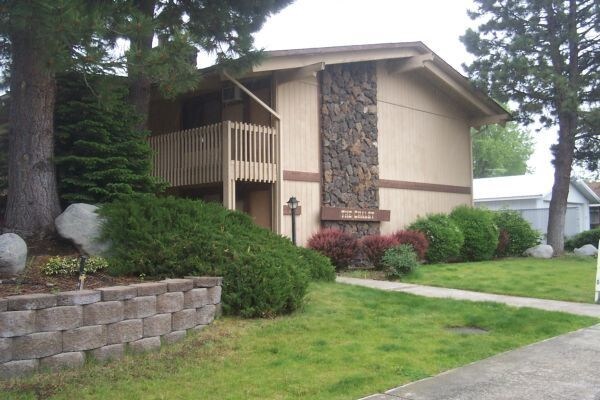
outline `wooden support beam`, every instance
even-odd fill
[[[435,59],[433,53],[428,53],[420,55],[410,57],[391,63],[389,66],[389,72],[393,74],[400,74],[424,68],[426,62],[431,62]]]
[[[300,80],[312,77],[316,77],[316,74],[320,71],[324,70],[325,66],[325,62],[316,63],[293,69],[282,71],[277,71],[277,83],[282,84],[287,83],[293,81]]]
[[[237,80],[230,75],[226,71],[222,71],[223,76],[225,77],[237,86],[244,92],[260,105],[264,108],[278,120],[281,120],[281,116],[269,106],[242,84]]]

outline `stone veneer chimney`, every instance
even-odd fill
[[[376,66],[374,62],[362,62],[327,66],[321,75],[321,119],[322,189],[322,205],[331,207],[365,209],[379,209],[378,185],[379,171],[378,165],[377,92]],[[379,222],[333,221],[323,221],[323,228],[331,227],[362,236],[379,232]]]

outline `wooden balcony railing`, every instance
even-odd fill
[[[149,143],[154,151],[153,162],[154,160],[153,175],[162,178],[174,187],[222,182],[226,179],[261,182],[275,182],[277,178],[277,131],[270,127],[226,121],[221,123],[149,137]]]

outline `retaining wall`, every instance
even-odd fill
[[[162,343],[171,343],[184,338],[188,330],[199,330],[211,323],[220,312],[222,279],[214,277],[186,277],[186,279],[174,279],[89,290],[62,292],[55,294],[36,294],[13,296],[0,299],[0,379],[6,379],[32,373],[39,369],[76,368],[82,366],[87,358],[105,361],[122,357],[125,351],[140,352],[158,349]]]

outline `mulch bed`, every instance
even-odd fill
[[[79,252],[67,241],[54,238],[34,242],[28,241],[28,257],[27,266],[21,275],[14,277],[0,277],[0,298],[13,295],[39,293],[54,293],[60,291],[78,290],[79,281],[77,276],[66,276],[62,275],[48,276],[42,273],[40,269],[52,256],[79,256]],[[87,275],[84,284],[84,289],[91,289],[110,286],[138,283],[142,281],[139,277],[116,277],[101,273],[96,273],[92,275]]]

